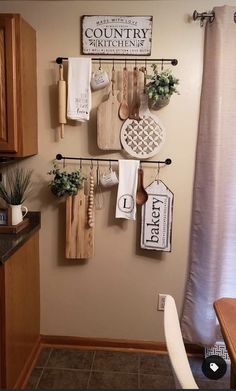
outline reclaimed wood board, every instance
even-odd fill
[[[83,191],[79,191],[77,195],[73,196],[69,196],[66,201],[66,258],[71,259],[85,259],[93,257],[94,253],[94,227],[89,227],[88,222],[88,196],[83,193]]]

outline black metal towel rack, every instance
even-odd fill
[[[148,62],[164,64],[169,63],[174,66],[178,65],[178,60],[176,59],[171,59],[163,58],[159,59],[145,58],[111,58],[107,57],[103,58],[104,57],[101,57],[97,58],[92,58],[92,61],[95,62],[100,63],[104,62],[113,63],[142,63],[144,64]],[[56,63],[58,64],[62,64],[64,60],[65,61],[68,61],[68,57],[57,57],[56,59]]]
[[[90,161],[90,162],[94,161],[99,162],[97,161],[106,162],[118,162],[119,160],[120,159],[103,158],[99,158],[85,157],[87,158],[81,157],[72,157],[64,156],[61,154],[57,154],[56,156],[56,160],[64,160],[62,161],[69,160]],[[168,158],[163,161],[145,160],[140,160],[140,163],[159,164],[171,165],[172,161],[170,158]]]

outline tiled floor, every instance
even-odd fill
[[[174,389],[174,382],[168,357],[162,354],[105,351],[97,350],[97,351],[66,348],[44,348],[41,352],[35,367],[33,370],[27,386],[28,389],[116,389],[125,390],[130,389]],[[211,381],[204,376],[201,371],[201,358],[191,357],[190,362],[194,376],[200,388],[205,389],[225,389],[229,388],[229,370],[223,378],[217,381]]]

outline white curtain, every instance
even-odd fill
[[[220,297],[236,297],[236,24],[234,20],[235,7],[228,6],[214,7],[215,18],[212,23],[207,23],[205,31],[204,65],[197,148],[193,203],[192,222],[188,279],[182,319],[182,329],[185,340],[194,343],[205,345],[212,345],[216,342],[217,322],[213,307],[213,301]]]

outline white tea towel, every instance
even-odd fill
[[[68,87],[67,110],[67,117],[71,119],[83,122],[89,120],[90,111],[91,107],[91,91],[90,87],[91,73],[91,58],[83,58],[70,57],[68,60]]]
[[[123,218],[128,219],[135,220],[136,216],[136,202],[137,182],[137,178],[138,170],[140,162],[137,160],[119,160],[119,182],[117,198],[116,209],[116,218]]]

